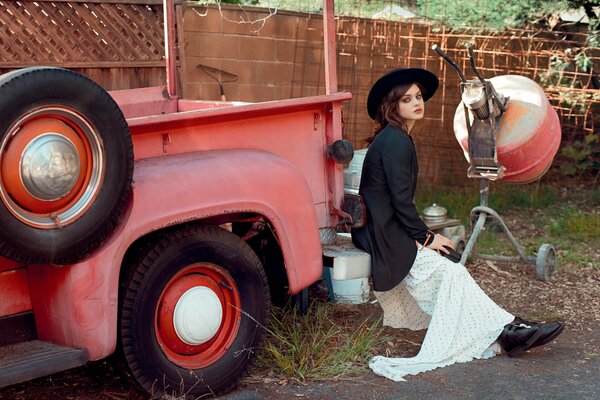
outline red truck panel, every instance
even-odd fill
[[[14,269],[21,266],[23,264],[5,258],[0,256],[0,272],[3,271]]]
[[[288,274],[290,291],[296,292],[316,281],[322,272],[322,257],[315,211],[310,192],[302,175],[294,165],[280,156],[260,150],[239,149],[191,153],[138,161],[135,168],[133,201],[127,220],[100,250],[85,262],[59,268],[51,266],[29,266],[30,284],[37,326],[40,339],[63,345],[88,348],[91,360],[103,358],[112,353],[116,345],[117,329],[118,281],[123,255],[132,242],[145,234],[167,226],[227,213],[252,212],[263,215],[270,221],[279,240]]]
[[[343,193],[342,165],[336,164],[326,157],[328,145],[341,138],[341,127],[333,123],[332,113],[340,113],[340,102],[351,98],[350,93],[338,93],[333,95],[260,103],[207,108],[205,102],[179,100],[179,108],[197,110],[168,114],[128,119],[133,140],[136,159],[140,159],[205,150],[243,148],[261,149],[278,155],[292,162],[303,175],[311,190],[312,204],[316,207],[319,227],[335,226],[337,221],[329,212],[329,201],[338,207]]]
[[[0,274],[0,292],[2,299],[0,303],[0,317],[6,316],[30,310],[32,307],[27,276],[27,271],[23,268],[1,271]]]

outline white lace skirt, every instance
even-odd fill
[[[427,328],[427,332],[419,352],[414,358],[390,358],[376,355],[368,364],[375,373],[396,381],[403,381],[405,375],[412,375],[461,362],[466,362],[476,358],[488,358],[496,354],[500,347],[495,342],[506,324],[510,323],[514,317],[492,301],[477,284],[463,265],[449,261],[432,250],[426,248],[418,252],[414,263],[407,277],[395,288],[386,292],[374,292],[384,311],[384,325],[415,330]]]

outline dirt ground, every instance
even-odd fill
[[[553,363],[550,353],[557,350],[567,369],[579,363],[600,362],[600,334],[597,329],[600,325],[600,260],[597,254],[598,241],[589,245],[590,254],[594,254],[592,263],[587,267],[572,268],[569,264],[560,266],[553,282],[542,282],[535,279],[535,266],[519,263],[486,262],[479,260],[469,262],[467,267],[475,279],[492,299],[509,311],[524,318],[541,321],[557,319],[566,322],[567,331],[553,344],[546,346],[531,357]],[[13,399],[17,400],[74,399],[90,400],[94,399],[129,400],[150,399],[127,374],[114,356],[106,360],[91,363],[87,366],[0,390],[0,399]],[[227,397],[233,399],[249,399],[302,397],[309,398],[331,398],[336,395],[333,387],[346,387],[343,378],[326,382],[300,383],[277,378],[276,372],[254,370],[242,382],[239,389]],[[391,338],[376,348],[376,353],[394,356],[411,356],[417,353],[424,333],[386,328],[384,333]],[[373,395],[375,388],[387,388],[393,391],[394,383],[378,377],[367,371],[363,377],[353,378],[348,382],[364,381],[366,385],[354,387],[351,397],[342,394],[340,398],[388,398],[383,391],[380,396]],[[382,314],[376,303],[341,307],[339,317],[362,321],[366,318],[377,318]],[[527,224],[527,214],[514,213],[505,218],[509,227],[518,226],[514,233],[517,238],[540,234],[532,224]],[[432,372],[413,378],[414,382],[429,382],[437,376],[447,380],[443,372]],[[477,362],[468,363],[455,370],[468,376],[472,372],[477,370]],[[576,346],[577,359],[568,356],[575,351],[567,346]],[[322,396],[309,396],[314,387]],[[508,360],[498,362],[499,369]],[[581,387],[581,383],[573,383],[574,387]],[[548,398],[573,398],[563,396]],[[525,376],[528,367],[524,364]],[[574,372],[574,376],[579,376],[580,372]],[[532,383],[525,380],[525,385]]]

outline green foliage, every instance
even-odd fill
[[[557,54],[553,54],[550,58],[549,69],[539,75],[541,82],[544,86],[559,86],[564,85],[569,86],[570,82],[571,81],[564,77],[564,72],[571,66],[571,62],[564,56]]]
[[[599,151],[600,138],[600,134],[588,134],[581,140],[575,141],[563,147],[561,152],[563,159],[560,164],[560,170],[565,175],[581,175],[589,169],[594,168],[599,161],[600,149]]]
[[[268,332],[268,338],[264,349],[258,357],[258,366],[278,372],[286,377],[300,380],[315,379],[328,379],[341,376],[349,376],[365,372],[368,359],[373,355],[372,350],[380,342],[386,340],[382,336],[381,319],[374,322],[364,321],[348,321],[348,323],[355,322],[356,328],[334,321],[334,313],[340,313],[340,306],[331,303],[313,302],[310,307],[306,316],[298,316],[295,310],[288,308],[275,310]]]
[[[580,71],[585,73],[591,71],[594,61],[586,52],[584,47],[573,55],[570,49],[561,54],[555,54],[550,57],[550,65],[547,71],[539,75],[542,86],[553,86],[559,97],[559,104],[571,109],[580,114],[586,114],[589,106],[600,101],[600,93],[596,92],[576,90],[581,88],[581,82],[570,77],[566,77],[565,71],[572,70],[576,67]],[[598,170],[600,166],[600,136],[595,133],[588,133],[571,139],[561,150],[561,157],[558,163],[561,173],[568,176],[578,176]]]
[[[258,5],[260,4],[260,0],[220,0],[221,3],[227,4],[231,4],[250,5]]]
[[[596,92],[576,90],[582,85],[579,81],[565,75],[565,71],[572,70],[575,66],[579,71],[588,72],[593,68],[593,59],[587,53],[584,47],[573,55],[570,49],[560,54],[555,54],[550,57],[550,65],[548,70],[540,75],[540,80],[543,86],[553,86],[559,97],[559,104],[569,108],[581,114],[585,114],[590,104],[600,101],[600,93]],[[600,135],[590,133],[573,139],[561,149],[561,157],[558,162],[560,173],[569,176],[580,176],[588,172],[596,170],[600,167]]]
[[[586,53],[583,50],[578,53],[577,54],[574,58],[576,64],[579,69],[584,72],[588,72],[593,66],[593,62],[592,58],[588,57]]]
[[[520,26],[543,19],[554,11],[568,8],[564,0],[553,1],[549,0],[480,0],[476,2],[465,0],[417,0],[417,4],[421,13],[428,18],[453,26],[483,27],[490,28],[503,28]]]
[[[551,55],[549,59],[549,69],[539,75],[541,82],[544,86],[563,86],[568,88],[575,87],[579,82],[574,83],[572,78],[566,78],[563,73],[576,67],[582,72],[588,72],[593,66],[593,59],[587,55],[585,49],[582,49],[573,55],[573,50],[569,48],[562,52],[558,52]]]

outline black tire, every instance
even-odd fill
[[[82,260],[101,244],[121,220],[130,199],[133,168],[133,148],[128,126],[119,107],[108,93],[91,80],[72,71],[49,67],[35,67],[13,71],[0,77],[0,196],[0,255],[24,263],[43,263],[68,264]],[[28,177],[24,161],[31,163],[31,172],[46,162],[44,175]],[[51,141],[71,150],[63,152],[52,147]],[[58,154],[58,169],[51,170]],[[40,161],[48,154],[46,161]]]
[[[144,389],[152,394],[163,393],[179,397],[183,395],[194,399],[204,395],[220,395],[234,389],[246,372],[263,339],[269,319],[270,301],[267,280],[261,264],[256,255],[246,243],[233,234],[218,227],[202,225],[190,225],[173,231],[159,234],[140,256],[136,264],[130,266],[128,277],[121,284],[120,330],[122,351],[132,374]],[[188,279],[206,279],[214,284],[219,280],[217,296],[230,296],[239,295],[239,307],[230,304],[235,301],[222,301],[223,317],[216,334],[205,344],[191,345],[186,356],[176,350],[178,336],[174,342],[168,333],[174,324],[176,308],[169,312],[165,311],[175,298],[178,307],[184,296],[179,294],[202,286],[189,283]],[[203,268],[213,268],[218,274],[207,279]]]

